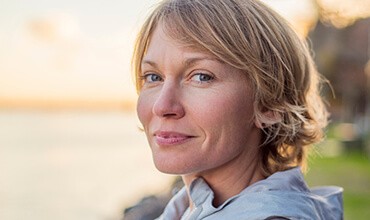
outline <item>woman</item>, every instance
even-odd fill
[[[281,17],[257,0],[165,0],[160,3],[145,22],[138,37],[133,58],[133,63],[139,96],[137,111],[148,140],[156,167],[162,172],[181,175],[186,186],[172,198],[159,219],[342,219],[341,188],[332,187],[311,190],[306,187],[301,171],[305,164],[306,152],[308,147],[322,138],[327,115],[318,91],[320,77],[315,68],[307,48]]]

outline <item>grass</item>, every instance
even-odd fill
[[[370,158],[365,155],[360,153],[353,152],[351,153],[344,153],[339,156],[333,157],[326,157],[314,156],[310,158],[309,165],[309,170],[306,177],[309,186],[330,185],[336,185],[344,188],[343,201],[344,199],[344,219],[349,220],[364,220],[370,218]]]

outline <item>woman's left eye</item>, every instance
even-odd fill
[[[214,79],[214,77],[208,74],[202,73],[196,73],[198,74],[194,74],[192,77],[192,80],[202,83],[203,82],[208,82]]]

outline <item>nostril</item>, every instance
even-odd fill
[[[164,116],[162,117],[174,117],[178,115],[175,113],[167,113],[162,115]]]

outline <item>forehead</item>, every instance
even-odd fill
[[[194,40],[190,42],[187,37],[181,38],[178,36],[174,36],[161,25],[157,25],[148,40],[146,49],[144,52],[142,62],[144,62],[149,59],[150,60],[160,59],[162,55],[163,57],[163,52],[166,51],[172,56],[176,55],[177,56],[181,56],[185,58],[190,55],[193,57],[203,57],[209,59],[216,60],[220,62],[222,61],[213,54]],[[188,40],[182,40],[186,38]]]

